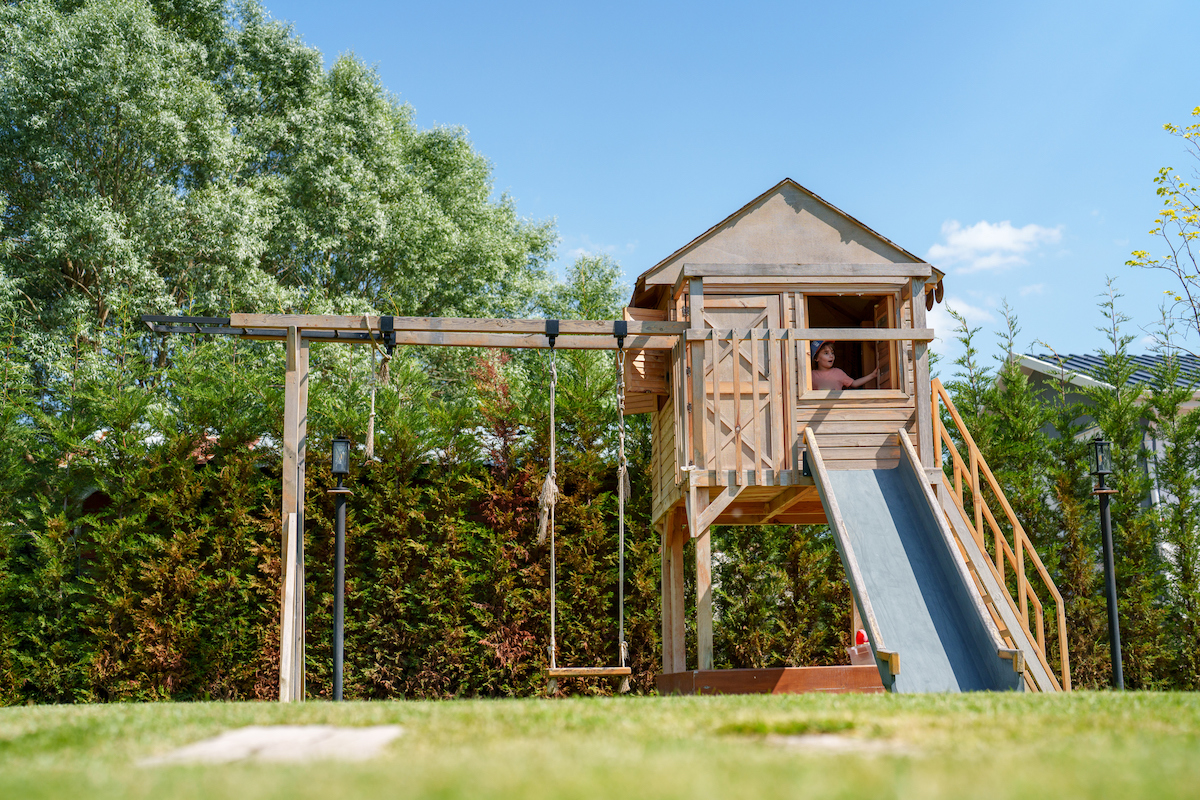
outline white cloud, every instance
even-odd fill
[[[586,234],[576,238],[580,241],[579,246],[568,249],[565,254],[568,261],[573,261],[582,256],[595,256],[606,255],[613,257],[632,254],[637,249],[637,241],[629,242],[623,245],[609,244],[603,244],[592,241]]]
[[[947,308],[952,309],[959,314],[970,324],[980,324],[994,322],[997,318],[987,309],[982,307],[969,304],[956,297],[947,297],[944,304]]]
[[[1036,294],[1043,294],[1045,286],[1041,283],[1024,286],[1019,289],[1019,295],[1023,297]]]
[[[1052,228],[1031,224],[1018,228],[1008,220],[993,224],[983,220],[966,228],[956,220],[947,220],[942,226],[943,241],[930,247],[926,259],[942,267],[956,267],[959,273],[1003,269],[1028,263],[1027,257],[1042,246],[1059,242],[1062,236],[1063,225]]]
[[[989,309],[967,303],[958,298],[947,296],[943,304],[937,304],[927,313],[927,325],[935,331],[936,340],[931,346],[934,351],[944,356],[948,353],[955,336],[955,330],[958,324],[951,316],[948,309],[952,309],[964,317],[969,326],[977,326],[993,322],[997,319]]]

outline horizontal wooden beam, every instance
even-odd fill
[[[828,521],[824,511],[813,513],[795,513],[789,512],[776,516],[765,522],[756,522],[752,520],[749,523],[743,522],[743,524],[768,524],[791,525],[826,525]]]
[[[922,328],[761,328],[754,330],[754,334],[758,339],[812,341],[817,340],[828,341],[904,341],[927,342],[935,340],[933,329]],[[744,341],[750,339],[752,329],[688,329],[686,333],[686,341],[702,341],[714,338],[722,340],[735,339]]]
[[[395,335],[397,345],[458,346],[489,348],[518,348],[549,349],[549,338],[543,334],[517,334],[428,331],[397,331]],[[558,335],[555,342],[555,349],[572,350],[617,350],[617,340],[610,336]],[[678,343],[678,336],[642,336],[628,336],[624,342],[626,350],[669,350]]]
[[[779,470],[765,469],[763,473],[763,480],[761,484],[757,482],[755,470],[744,470],[741,483],[749,487],[760,486],[814,486],[814,478],[802,476],[799,470]],[[723,483],[715,470],[688,470],[683,472],[695,487],[708,487],[725,486],[738,483],[736,469],[723,470],[725,479]]]
[[[301,329],[316,330],[375,331],[379,329],[379,317],[363,315],[324,315],[233,313],[229,319],[229,327],[240,328],[268,329],[294,327]]]
[[[741,277],[749,281],[757,277],[794,277],[798,278],[821,277],[929,277],[932,273],[932,266],[927,263],[818,263],[802,264],[798,263],[778,264],[700,264],[684,263],[682,271],[683,277]]]
[[[396,316],[392,318],[394,331],[429,332],[467,332],[476,333],[545,335],[547,319],[405,317]],[[294,327],[305,330],[380,331],[381,316],[374,315],[322,315],[234,313],[229,318],[229,327],[240,328],[268,329]],[[613,336],[613,321],[579,320],[559,320],[559,333],[564,335]],[[627,335],[678,335],[686,329],[686,323],[663,321],[634,321],[626,321]]]
[[[821,275],[803,279],[790,276],[755,276],[751,278],[740,276],[708,276],[703,278],[706,292],[718,286],[721,293],[731,292],[736,293],[744,287],[747,292],[761,292],[765,289],[778,291],[782,286],[813,294],[859,293],[872,294],[898,292],[906,285],[910,284],[912,279],[904,275],[871,276],[867,275],[855,276]],[[687,279],[681,275],[679,281]]]
[[[760,524],[766,524],[773,518],[795,506],[806,502],[805,498],[809,496],[813,490],[805,488],[803,489],[798,487],[786,491],[769,501]],[[814,513],[819,512],[823,514],[823,509],[818,498],[815,504],[815,508],[805,508],[805,512]]]

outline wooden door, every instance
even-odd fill
[[[895,354],[896,350],[896,342],[875,342],[875,365],[879,371],[874,388],[886,389],[898,387],[898,383],[893,373],[893,366],[896,362]],[[894,299],[890,296],[885,298],[875,306],[873,316],[875,328],[895,328]]]
[[[716,296],[706,295],[704,299],[704,327],[721,331],[735,331],[733,336],[717,335],[705,352],[706,420],[707,430],[716,432],[714,440],[706,442],[711,468],[718,470],[720,482],[725,483],[725,470],[737,470],[737,483],[742,483],[746,470],[755,471],[758,481],[763,479],[762,471],[782,469],[783,436],[782,353],[779,341],[747,332],[780,328],[780,295],[746,295]]]

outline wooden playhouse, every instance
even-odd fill
[[[663,673],[658,682],[664,691],[877,691],[900,688],[901,663],[917,665],[922,658],[887,647],[880,626],[895,602],[872,583],[869,540],[855,544],[845,516],[862,504],[856,496],[834,496],[839,472],[877,475],[912,463],[936,509],[936,526],[952,543],[956,564],[939,555],[941,574],[958,570],[973,594],[953,604],[974,603],[979,609],[982,650],[995,649],[1029,690],[1070,688],[1062,600],[940,385],[930,378],[926,313],[942,296],[943,273],[789,179],[785,179],[638,277],[625,319],[686,323],[670,349],[634,351],[626,363],[625,412],[653,415],[653,516],[662,541]],[[855,622],[870,632],[878,666],[713,671],[710,526],[769,524],[828,524],[834,529],[855,597]],[[837,365],[856,378],[878,369],[878,377],[858,390],[813,390],[810,342],[833,340]],[[697,663],[691,671],[685,663],[684,540],[695,539]],[[926,594],[929,578],[917,574],[913,590]],[[1049,621],[1042,606],[1054,605]],[[990,661],[977,669],[996,671]]]

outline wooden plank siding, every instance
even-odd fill
[[[916,433],[917,419],[915,404],[910,397],[905,403],[886,407],[844,403],[803,406],[796,409],[795,416],[798,435],[802,440],[805,428],[811,427],[816,436],[827,466],[830,470],[873,468],[895,468],[899,463],[900,449],[896,431],[903,425],[912,435]]]
[[[651,473],[651,483],[653,496],[652,515],[655,521],[661,520],[667,512],[681,497],[678,481],[679,473],[676,466],[675,411],[672,403],[668,403],[652,415],[651,424],[652,446]]]
[[[631,349],[626,352],[624,375],[625,415],[657,412],[661,404],[660,399],[669,396],[670,351],[661,350],[639,350]],[[624,309],[623,318],[630,322],[667,322],[667,310],[628,307]]]

